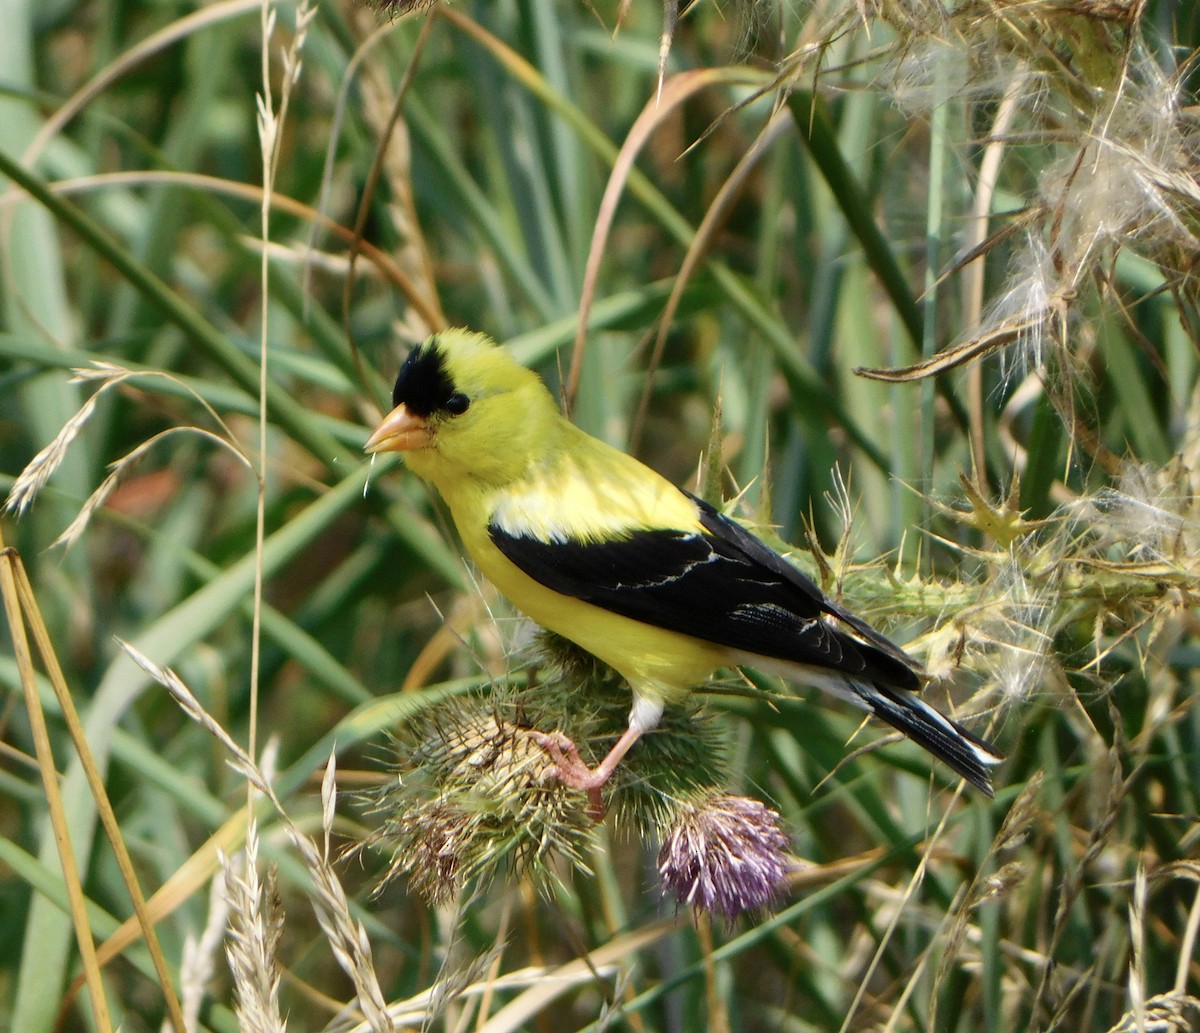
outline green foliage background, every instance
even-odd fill
[[[448,1029],[1117,1030],[1184,1028],[1196,1018],[1197,641],[1197,235],[1199,139],[1190,79],[1200,28],[1190,4],[1136,3],[695,5],[679,23],[657,103],[661,9],[516,0],[382,13],[331,0],[316,7],[281,131],[267,296],[261,291],[256,103],[263,58],[258,3],[10,2],[0,39],[3,281],[0,344],[0,485],[6,490],[98,386],[70,374],[97,361],[169,373],[108,387],[37,500],[2,532],[24,561],[146,893],[168,887],[157,929],[172,970],[210,911],[211,839],[233,854],[242,842],[243,785],[218,745],[114,645],[119,637],[179,675],[238,742],[248,739],[257,480],[230,451],[195,433],[172,433],[132,464],[71,549],[51,547],[116,461],[168,428],[203,427],[256,456],[261,316],[266,305],[269,392],[259,739],[278,743],[278,792],[298,824],[311,829],[319,810],[314,778],[336,749],[345,789],[379,781],[386,732],[513,669],[519,627],[465,566],[428,490],[360,451],[407,346],[441,323],[485,330],[556,382],[579,360],[573,418],[685,484],[708,451],[706,491],[743,496],[738,513],[801,549],[795,558],[928,665],[938,701],[954,700],[1007,753],[994,802],[951,792],[948,776],[906,743],[844,759],[858,715],[789,701],[714,694],[731,786],[779,809],[799,864],[778,911],[724,926],[681,914],[657,890],[654,848],[618,826],[597,829],[584,872],[564,865],[546,893],[514,874],[436,908],[398,883],[369,899],[388,857],[368,849],[341,871],[368,934],[387,1001],[408,1001],[446,979],[430,1022]],[[0,649],[0,1028],[51,1030],[78,965],[15,657]],[[349,991],[304,901],[309,875],[265,811],[262,852],[277,865],[285,906],[282,1001],[292,1029],[324,1029]],[[107,939],[132,912],[47,683],[40,680],[96,940]],[[104,970],[114,1018],[126,1030],[157,1028],[164,1013],[145,945],[136,938]],[[587,256],[621,148],[635,158],[591,276]],[[199,1015],[205,1029],[237,1029],[220,959]],[[283,4],[269,53],[277,103],[296,10]],[[362,808],[344,801],[336,830],[347,846],[371,837]],[[586,349],[572,350],[583,295],[594,290]],[[557,984],[543,977],[589,950],[598,960]],[[58,1028],[89,1028],[92,1013],[75,998]],[[909,369],[893,383],[854,375],[859,367]]]

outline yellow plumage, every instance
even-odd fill
[[[810,681],[879,715],[946,761],[973,783],[991,792],[985,766],[1000,759],[992,748],[912,695],[920,683],[917,667],[899,649],[831,601],[770,548],[633,458],[584,433],[564,418],[543,382],[483,335],[453,329],[431,338],[412,352],[397,378],[392,410],[367,442],[368,451],[403,451],[413,472],[433,483],[446,502],[468,554],[497,589],[535,622],[577,643],[625,677],[634,695],[629,730],[601,765],[587,770],[569,743],[549,736],[546,746],[559,763],[563,782],[594,794],[640,735],[658,721],[663,708],[711,676],[716,667],[751,662]]]
[[[407,452],[407,464],[413,472],[432,483],[446,502],[467,552],[488,580],[534,622],[571,640],[614,668],[629,681],[634,693],[660,705],[683,696],[722,663],[720,652],[701,641],[641,623],[551,590],[529,577],[498,550],[487,530],[493,524],[547,541],[593,541],[621,537],[639,529],[667,526],[700,530],[693,505],[673,484],[633,458],[583,432],[563,418],[544,383],[480,335],[453,330],[439,336],[455,386],[475,400],[470,410],[435,427],[433,447]]]

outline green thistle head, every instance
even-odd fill
[[[494,684],[485,696],[448,702],[414,720],[394,739],[392,765],[396,777],[372,797],[372,810],[382,817],[376,839],[392,856],[385,882],[406,874],[413,888],[432,902],[446,902],[469,885],[482,886],[505,869],[545,886],[565,865],[588,874],[585,858],[597,831],[584,794],[563,786],[536,733],[561,732],[573,741],[589,764],[601,758],[626,728],[631,696],[623,680],[606,666],[559,637],[541,633],[529,651],[526,685]],[[719,733],[700,702],[669,708],[659,726],[644,736],[604,790],[618,829],[664,846],[660,862],[665,888],[686,903],[732,915],[765,903],[782,879],[785,838],[775,825],[776,814],[757,802],[723,793],[723,751]],[[755,861],[743,879],[731,866],[740,855]],[[718,848],[708,855],[696,846],[711,840]]]

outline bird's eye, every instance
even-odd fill
[[[443,406],[445,412],[453,416],[461,415],[466,412],[471,403],[470,397],[460,392],[456,392],[449,396]]]

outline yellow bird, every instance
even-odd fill
[[[484,335],[456,328],[432,336],[410,353],[395,382],[392,410],[368,439],[366,452],[402,451],[412,471],[435,486],[448,506],[467,553],[496,588],[533,621],[577,644],[619,672],[633,691],[628,728],[600,764],[590,769],[562,734],[541,736],[565,786],[588,791],[594,809],[601,813],[600,788],[641,735],[656,726],[666,706],[683,699],[721,667],[749,666],[819,686],[875,715],[908,736],[989,796],[992,790],[988,767],[1003,759],[993,747],[915,696],[922,683],[920,668],[903,651],[827,596],[799,570],[743,527],[633,458],[576,428],[563,416],[543,381]]]

